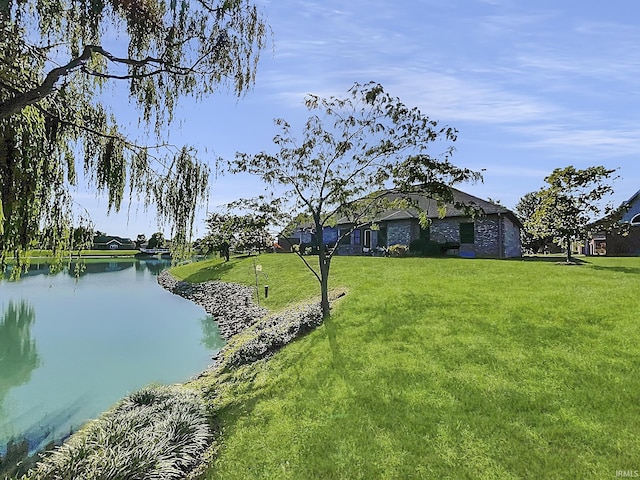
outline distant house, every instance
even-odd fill
[[[98,250],[135,250],[136,248],[135,242],[130,239],[116,236],[100,235],[96,235],[93,239],[93,249]]]
[[[376,217],[370,225],[358,226],[338,247],[338,255],[355,255],[364,254],[395,245],[409,245],[416,239],[430,240],[442,246],[442,251],[448,254],[467,257],[509,258],[522,256],[520,230],[522,226],[515,214],[503,206],[478,198],[456,189],[452,189],[455,203],[473,207],[479,210],[480,214],[474,218],[452,204],[446,206],[444,216],[440,218],[437,202],[423,195],[413,194],[409,197],[417,203],[432,222],[426,230],[420,227],[418,211],[414,208],[387,210]],[[354,226],[345,219],[341,219],[337,225],[339,237]]]
[[[590,255],[627,256],[640,256],[640,191],[637,191],[630,199],[623,203],[615,213],[596,222],[592,226],[592,230],[588,238],[585,243],[585,254]],[[610,225],[612,224],[627,227],[619,231],[616,229],[609,231],[609,229],[597,228],[605,224]]]

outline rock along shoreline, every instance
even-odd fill
[[[177,280],[166,270],[158,274],[158,282],[162,287],[175,294],[192,301],[203,308],[209,314],[213,316],[219,327],[221,335],[228,342],[214,358],[215,362],[212,368],[233,368],[268,357],[290,342],[321,325],[323,321],[320,302],[300,305],[276,314],[272,314],[266,309],[253,303],[254,288],[243,285],[218,281],[210,281],[196,284]]]
[[[164,270],[158,275],[157,280],[160,286],[173,293],[191,301],[203,308],[207,314],[213,316],[219,327],[221,336],[227,341],[250,326],[254,324],[261,318],[268,314],[268,310],[254,304],[253,300],[254,290],[250,287],[238,284],[218,281],[211,281],[200,283],[192,283],[178,280],[170,274],[168,270]]]

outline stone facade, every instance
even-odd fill
[[[417,238],[416,231],[416,227],[415,223],[408,220],[396,221],[386,223],[387,235],[387,246],[398,245],[408,245],[415,238]],[[419,226],[418,228],[418,234],[419,232]]]
[[[430,228],[430,239],[439,243],[451,242],[455,243],[459,243],[459,221],[454,219],[437,219],[432,221]]]
[[[475,223],[475,240],[474,251],[476,255],[483,257],[500,257],[500,247],[499,236],[501,233],[501,224],[502,219],[499,217],[492,217],[488,218],[480,218]]]
[[[522,256],[522,250],[520,238],[520,229],[509,219],[505,217],[502,217],[503,222],[504,248],[504,257],[509,258],[518,257]]]
[[[520,232],[517,224],[505,215],[494,214],[473,219],[469,217],[452,217],[432,220],[429,235],[430,240],[442,244],[450,244],[446,254],[468,257],[509,258],[521,256]],[[414,240],[420,238],[421,229],[417,219],[407,219],[379,223],[380,231],[384,233],[382,238],[378,238],[377,231],[372,231],[372,240],[376,237],[377,243],[371,245],[373,249],[379,243],[387,247],[395,245],[408,245]],[[339,255],[358,255],[364,253],[362,243],[354,244],[354,235],[352,235],[349,243],[340,246],[338,251]],[[460,226],[465,223],[473,223],[473,243],[461,243]],[[360,238],[364,238],[364,227]]]

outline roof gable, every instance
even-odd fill
[[[470,215],[461,208],[457,208],[454,204],[460,204],[479,209],[481,214],[487,215],[500,214],[508,215],[517,225],[521,225],[521,223],[512,211],[503,206],[479,198],[454,188],[451,188],[454,203],[446,204],[444,210],[444,218],[459,217],[467,217]],[[389,193],[386,198],[392,200],[408,198],[417,203],[420,209],[425,212],[426,216],[431,219],[441,218],[440,211],[437,200],[422,194],[416,193],[411,194]],[[405,209],[392,209],[386,210],[377,215],[374,220],[376,222],[412,219],[420,218],[417,208],[407,208]],[[340,224],[350,224],[348,218],[340,218],[337,223]]]
[[[629,223],[640,213],[640,191],[638,191],[626,201],[622,202],[620,206],[611,213],[603,217],[596,220],[589,225],[592,227],[601,227],[610,223],[613,222],[622,224]]]
[[[115,242],[121,244],[133,244],[134,242],[130,239],[117,236],[105,235],[95,235],[93,239],[93,244],[109,244]]]
[[[628,200],[621,205],[624,210],[621,220],[623,223],[630,222],[636,216],[640,213],[640,191],[635,194]]]

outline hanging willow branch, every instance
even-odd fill
[[[240,97],[253,84],[260,52],[265,47],[266,25],[252,0],[200,0],[196,2],[164,0],[6,0],[0,3],[0,262],[3,266],[7,257],[22,258],[25,251],[46,246],[59,253],[71,245],[74,224],[73,205],[70,189],[77,181],[76,170],[84,171],[87,187],[108,198],[107,210],[118,211],[126,200],[140,199],[146,207],[156,207],[159,221],[168,223],[177,246],[189,240],[197,206],[207,198],[208,168],[190,147],[171,147],[166,140],[175,108],[184,95],[198,100],[225,87]],[[108,98],[103,97],[102,87],[113,82],[126,83],[130,102],[139,109],[142,126],[152,133],[152,139],[129,138],[111,112]],[[117,34],[126,54],[119,54],[102,41],[104,33]]]

